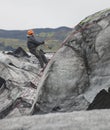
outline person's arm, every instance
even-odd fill
[[[31,43],[32,41],[34,45],[35,44],[37,46],[44,44],[44,41],[41,42],[36,40],[34,37],[31,37],[30,41],[31,39]]]

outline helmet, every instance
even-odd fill
[[[32,30],[28,30],[27,33],[29,35],[33,35],[34,33],[34,31]]]

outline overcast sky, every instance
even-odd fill
[[[13,30],[19,30],[35,28],[45,28],[47,27],[54,28],[62,26],[74,27],[77,24],[83,19],[88,16],[98,11],[108,8],[110,8],[110,0],[0,0],[0,29]]]

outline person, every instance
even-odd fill
[[[45,44],[45,42],[43,41],[41,42],[36,40],[35,35],[33,30],[28,30],[27,33],[27,46],[31,54],[32,54],[37,58],[38,58],[41,68],[44,69],[44,65],[48,63],[48,61],[44,54],[44,52],[43,54],[40,50],[36,49],[39,47],[38,46]]]

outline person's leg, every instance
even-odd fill
[[[44,64],[42,58],[42,57],[37,55],[36,57],[37,57],[40,63],[41,68],[45,67],[44,66]]]
[[[38,50],[37,50],[35,55],[38,59],[40,63],[41,68],[45,67],[44,66],[43,60]]]
[[[41,55],[40,57],[39,51],[35,49],[31,49],[30,51],[33,55],[37,56],[36,57],[39,61],[41,68],[45,67],[44,66],[44,65]]]
[[[45,64],[49,63],[48,62],[48,60],[45,55],[42,55],[42,58]]]
[[[48,60],[45,55],[41,50],[40,53],[40,54],[44,63],[47,64],[48,62]]]

